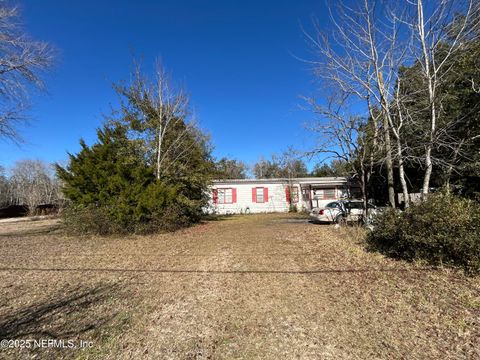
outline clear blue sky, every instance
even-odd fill
[[[202,128],[212,136],[215,157],[227,156],[253,163],[261,155],[268,156],[282,151],[290,145],[302,149],[307,149],[310,136],[303,128],[303,123],[311,118],[311,114],[299,110],[299,95],[312,92],[312,78],[307,65],[294,57],[311,57],[299,24],[310,24],[313,14],[322,21],[325,11],[324,2],[317,0],[290,1],[216,0],[101,1],[23,0],[21,4],[26,29],[35,38],[51,42],[58,50],[57,63],[47,78],[48,95],[33,96],[32,121],[29,127],[21,129],[26,142],[22,147],[0,140],[0,164],[9,167],[18,159],[35,158],[53,162],[65,160],[67,151],[75,153],[79,150],[78,140],[82,136],[89,144],[96,140],[95,130],[102,122],[102,113],[107,113],[116,100],[111,84],[128,77],[132,62],[132,52],[143,57],[145,66],[152,66],[156,57],[161,57],[165,66],[175,79],[185,84],[191,95],[192,103]]]

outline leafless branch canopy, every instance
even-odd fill
[[[42,77],[43,72],[52,65],[53,57],[53,48],[47,43],[33,40],[24,33],[19,21],[19,8],[8,6],[6,1],[0,1],[0,137],[5,137],[17,141],[21,139],[16,130],[18,125],[26,121],[25,111],[28,107],[28,99],[29,91],[33,88],[41,90],[45,89]]]
[[[326,152],[349,162],[352,155],[362,162],[362,139],[357,132],[364,128],[366,117],[373,128],[369,135],[373,139],[366,145],[376,148],[381,145],[383,159],[376,160],[386,164],[390,204],[395,205],[394,192],[393,163],[398,167],[404,198],[408,199],[408,190],[403,167],[406,160],[417,162],[424,169],[423,194],[428,193],[433,164],[449,169],[452,161],[461,157],[464,143],[457,140],[451,129],[455,126],[442,118],[442,104],[444,100],[439,90],[451,73],[453,56],[465,50],[469,39],[479,31],[479,3],[474,0],[411,0],[403,1],[362,0],[352,3],[340,0],[329,2],[329,26],[313,21],[313,31],[303,31],[315,54],[315,60],[309,61],[320,86],[324,100],[317,103],[315,97],[306,97],[307,102],[317,117],[323,117],[329,121],[312,129],[322,134],[323,140],[314,152]],[[405,68],[414,66],[420,69],[421,84],[415,93],[402,91],[405,86],[401,77]],[[339,109],[345,107],[347,100],[351,103],[356,99],[355,111],[357,115],[345,114],[331,107],[330,100],[336,96]],[[419,128],[416,148],[412,148],[405,134],[405,128]],[[448,150],[454,159],[435,157],[435,150]],[[426,98],[423,108],[405,105],[421,97]],[[478,87],[474,79],[467,79],[476,93]],[[369,168],[375,161],[370,150]],[[425,114],[428,114],[428,124],[425,124]]]
[[[192,138],[197,138],[202,135],[190,111],[189,98],[183,88],[175,85],[161,63],[157,60],[153,80],[144,74],[140,65],[136,63],[132,76],[131,82],[126,85],[116,86],[117,91],[128,100],[123,107],[123,114],[131,124],[133,129],[144,136],[149,148],[145,150],[152,162],[155,169],[155,174],[158,179],[180,163],[188,162],[191,142]]]

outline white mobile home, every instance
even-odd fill
[[[215,180],[211,187],[209,212],[220,214],[258,213],[271,212],[287,212],[292,204],[299,210],[307,210],[324,205],[331,201],[349,196],[351,192],[351,185],[347,177],[310,177],[312,178],[247,179]]]

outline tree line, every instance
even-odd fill
[[[303,158],[289,150],[279,155],[273,154],[270,158],[260,157],[258,161],[253,164],[253,166],[248,166],[245,162],[234,159],[222,158],[215,163],[215,177],[219,179],[245,179],[252,176],[258,179],[285,178],[314,177],[325,177],[348,176],[352,174],[348,165],[345,161],[339,160],[326,161],[318,162],[310,172]]]
[[[0,166],[0,208],[15,205],[27,206],[32,214],[39,205],[58,205],[62,201],[62,197],[60,183],[55,173],[54,165],[38,160],[20,160],[12,168],[7,170]]]
[[[409,193],[420,192],[423,198],[434,188],[446,186],[471,196],[479,193],[480,90],[479,2],[471,0],[388,2],[373,0],[363,0],[350,5],[338,0],[329,6],[330,19],[327,30],[315,21],[313,31],[305,31],[315,57],[312,63],[315,77],[319,82],[321,90],[317,95],[304,97],[310,108],[317,116],[310,128],[320,139],[319,145],[310,154],[326,153],[345,162],[360,181],[364,198],[375,197],[383,199],[392,207],[396,206],[395,194],[401,192],[405,207],[409,206]]]

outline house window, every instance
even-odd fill
[[[269,201],[268,188],[269,187],[252,187],[252,202],[255,203],[266,203]]]
[[[221,204],[229,204],[233,203],[233,189],[231,188],[225,188],[221,189],[218,189],[218,203]]]
[[[265,191],[264,193],[263,188],[257,188],[257,202],[265,202]]]
[[[265,202],[264,193],[264,188],[262,187],[257,187],[256,190],[256,202],[259,203],[263,203]]]
[[[336,199],[336,193],[335,189],[324,189],[323,192],[323,198],[324,200],[329,199]]]

